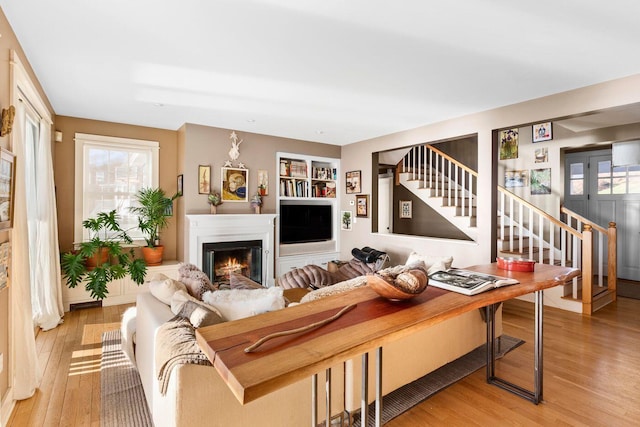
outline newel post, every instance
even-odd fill
[[[607,231],[608,237],[608,258],[607,281],[607,287],[612,295],[612,301],[616,301],[617,275],[617,230],[615,222],[609,222],[609,227]]]
[[[592,226],[588,224],[583,225],[582,252],[582,298],[583,314],[591,315],[593,312],[593,308],[592,304],[593,300],[593,290],[592,286],[593,276],[593,237]]]

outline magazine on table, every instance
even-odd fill
[[[520,283],[517,279],[491,275],[462,269],[452,268],[451,269],[435,272],[429,275],[429,285],[467,295],[473,295],[500,287]]]

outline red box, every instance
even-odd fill
[[[501,269],[512,271],[527,272],[533,272],[536,261],[528,259],[523,259],[508,257],[497,257],[497,267]]]

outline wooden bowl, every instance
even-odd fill
[[[410,299],[420,294],[427,288],[426,284],[418,293],[408,293],[396,287],[373,273],[369,275],[367,275],[367,284],[377,293],[384,298],[395,301]]]

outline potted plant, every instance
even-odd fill
[[[262,198],[260,194],[261,193],[256,193],[252,198],[250,202],[250,204],[253,208],[255,213],[260,214],[262,203]]]
[[[80,243],[77,250],[62,255],[61,268],[69,288],[75,288],[81,281],[86,281],[85,288],[90,294],[92,298],[100,300],[105,298],[108,292],[107,284],[113,280],[121,279],[127,275],[138,285],[143,283],[146,273],[146,263],[141,259],[135,259],[133,255],[133,248],[126,250],[121,244],[131,244],[132,240],[125,230],[121,229],[116,211],[102,212],[95,217],[83,221],[83,227],[90,231],[90,240]],[[96,259],[93,263],[89,262],[92,258]],[[115,262],[111,263],[112,258]]]
[[[148,266],[160,265],[162,261],[164,246],[160,244],[159,235],[160,231],[168,226],[168,219],[172,206],[173,200],[178,196],[177,194],[170,198],[166,197],[164,190],[160,188],[141,188],[137,193],[136,198],[139,206],[130,207],[130,211],[138,216],[138,227],[145,235],[146,246],[142,248],[143,256]]]
[[[216,192],[214,192],[208,195],[208,201],[210,205],[210,213],[212,214],[216,214],[217,212],[217,206],[221,204],[222,204],[222,202],[220,194]]]

